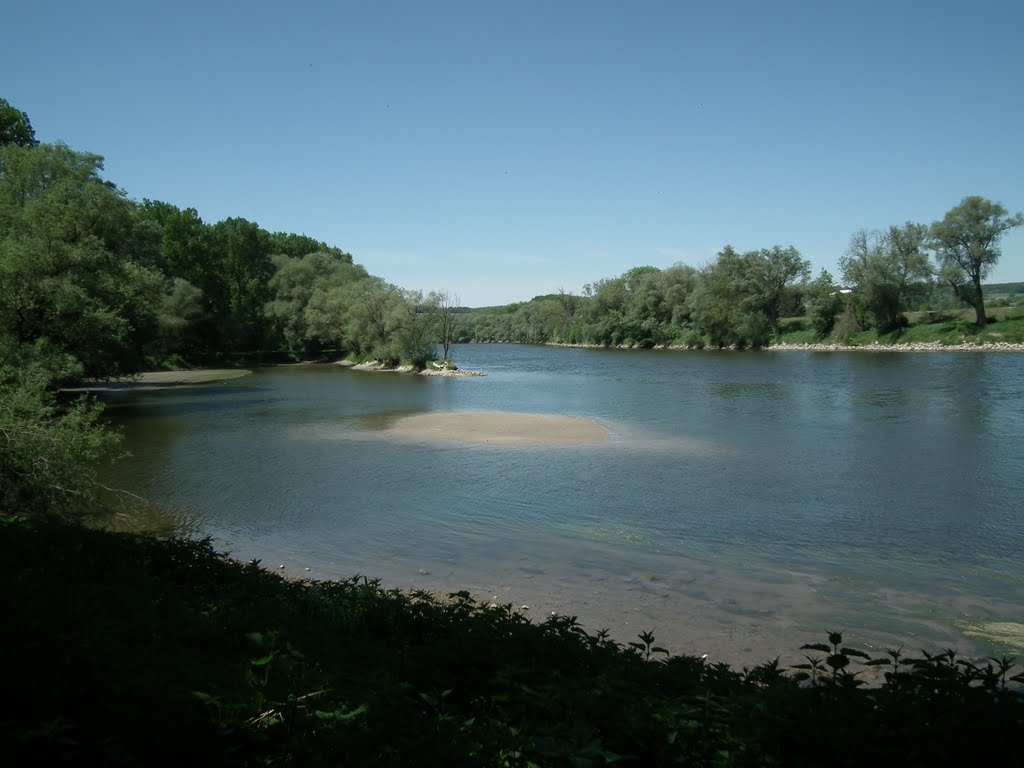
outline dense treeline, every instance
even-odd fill
[[[325,347],[362,357],[421,365],[432,358],[447,300],[445,296],[403,290],[369,274],[341,249],[304,235],[269,231],[240,217],[207,224],[194,209],[151,200],[135,202],[102,175],[102,157],[58,144],[38,144],[27,116],[3,101],[0,105],[0,338],[6,358],[28,356],[49,373],[52,384],[66,384],[83,378],[122,375],[178,358],[204,363],[242,352],[286,351],[296,358],[317,355]]]
[[[907,324],[906,311],[971,306],[976,310],[976,325],[987,324],[982,282],[999,257],[998,241],[1004,232],[1024,223],[1022,214],[1009,215],[1004,207],[979,197],[968,197],[931,227],[911,222],[880,232],[859,231],[853,235],[849,249],[840,262],[843,286],[825,270],[811,281],[809,264],[795,248],[776,246],[740,254],[728,245],[701,270],[680,263],[666,269],[639,266],[616,278],[603,279],[586,286],[581,297],[562,292],[503,307],[490,307],[460,317],[455,336],[464,341],[503,341],[649,347],[666,345],[753,348],[766,346],[779,336],[781,318],[806,315],[819,340],[845,341],[865,328],[887,333]]]
[[[55,391],[86,379],[120,376],[163,365],[217,362],[245,352],[286,352],[296,358],[318,356],[323,349],[390,364],[405,363],[422,366],[432,358],[442,331],[450,332],[450,302],[446,295],[406,291],[367,273],[348,253],[305,235],[267,231],[240,217],[207,224],[195,210],[152,200],[135,201],[102,175],[102,157],[58,144],[39,144],[27,116],[0,98],[0,436],[0,511],[87,509],[95,505],[95,462],[116,450],[116,438],[98,426],[96,406],[58,402]]]
[[[148,199],[137,204],[101,176],[101,157],[46,144],[0,147],[0,269],[5,287],[0,297],[0,332],[9,346],[33,347],[62,384],[84,376],[119,376],[177,355],[192,360],[214,360],[232,353],[286,349],[295,356],[316,355],[324,345],[357,354],[421,364],[433,355],[433,318],[422,295],[393,287],[354,264],[350,254],[304,235],[270,232],[243,218],[231,218],[209,225],[195,211]]]

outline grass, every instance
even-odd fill
[[[906,344],[931,343],[950,346],[966,344],[1003,343],[1024,344],[1024,307],[996,307],[988,310],[988,316],[995,321],[980,329],[974,324],[974,310],[954,310],[938,312],[907,312],[908,326],[889,333],[879,333],[873,330],[866,330],[852,336],[848,342],[851,346],[866,346],[874,343],[885,344]],[[819,339],[808,326],[808,318],[786,318],[780,324],[780,335],[778,342],[787,344],[834,343],[832,338]]]
[[[377,765],[598,766],[602,765],[799,766],[1023,764],[1018,738],[1024,723],[1024,705],[1009,660],[970,664],[950,652],[907,658],[897,650],[876,660],[843,645],[840,633],[807,646],[804,668],[786,671],[771,662],[743,671],[689,657],[670,657],[647,632],[626,647],[583,631],[571,617],[554,617],[535,625],[507,605],[491,608],[460,592],[444,598],[382,590],[373,580],[357,577],[341,582],[293,581],[215,553],[207,542],[111,533],[61,524],[0,517],[0,549],[7,575],[0,602],[4,622],[4,695],[0,700],[0,759],[6,765]],[[878,664],[886,673],[882,687],[859,687],[863,664]]]

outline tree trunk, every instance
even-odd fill
[[[980,328],[986,326],[987,322],[981,284],[980,275],[976,274],[973,281],[976,300],[974,305],[976,312],[976,325]]]

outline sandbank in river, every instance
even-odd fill
[[[392,436],[424,440],[452,440],[468,443],[502,445],[577,445],[603,443],[608,441],[611,430],[595,421],[579,417],[498,412],[441,412],[404,417],[383,431]]]

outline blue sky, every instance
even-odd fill
[[[372,273],[407,288],[450,291],[472,306],[516,301],[618,275],[637,265],[703,264],[728,243],[740,250],[792,244],[818,269],[835,269],[854,230],[938,219],[966,195],[981,194],[1015,211],[1024,209],[1024,4],[1020,0],[952,2],[540,2],[129,2],[4,2],[4,51],[0,95],[29,114],[40,141],[59,141],[106,156],[106,175],[135,199],[150,198],[196,208],[206,221],[242,216],[270,230],[302,232],[346,249]],[[991,280],[1024,280],[1024,232],[1017,230],[1003,240],[1003,258]]]

